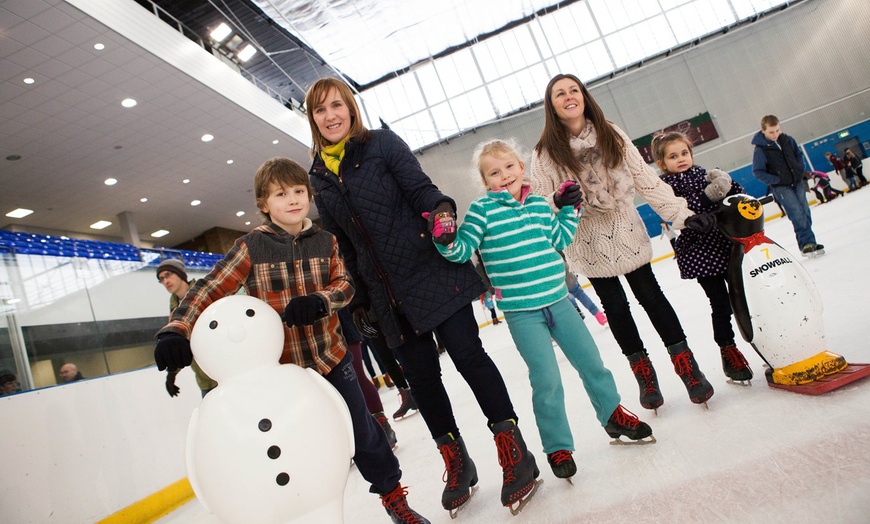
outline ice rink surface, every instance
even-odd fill
[[[637,383],[610,332],[588,315],[585,322],[598,344],[606,366],[613,372],[624,405],[652,426],[657,443],[643,446],[614,446],[598,423],[578,376],[559,351],[567,407],[575,441],[578,470],[573,485],[554,477],[546,461],[534,421],[526,367],[513,345],[506,323],[481,329],[483,344],[498,366],[508,386],[524,437],[537,461],[544,483],[525,509],[514,518],[499,502],[501,475],[492,436],[470,390],[445,354],[440,360],[460,430],[479,471],[480,489],[454,521],[440,505],[444,464],[419,414],[392,424],[399,441],[397,450],[411,506],[434,523],[677,523],[700,522],[757,523],[870,523],[870,377],[821,396],[806,396],[767,387],[761,358],[738,336],[738,345],[755,373],[751,388],[726,384],[717,347],[712,338],[709,303],[697,282],[681,280],[673,257],[653,264],[656,276],[680,318],[698,362],[715,389],[707,410],[690,402],[660,340],[639,305],[632,301],[632,310],[658,375],[665,402],[656,415],[639,407]],[[870,188],[812,208],[815,234],[828,253],[816,259],[800,259],[817,284],[824,303],[828,348],[854,363],[870,363],[870,337],[867,330],[870,277],[866,272],[870,251]],[[345,523],[388,523],[388,516],[355,468],[351,469],[345,493]],[[194,500],[157,522],[203,524],[220,522]],[[781,217],[767,222],[766,234],[795,256],[798,252],[790,221]],[[395,390],[379,390],[387,413],[392,413],[400,404]],[[476,303],[475,312],[483,322],[483,309]],[[325,453],[329,450],[299,450],[305,453]],[[584,289],[599,303],[591,288]]]

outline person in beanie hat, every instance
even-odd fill
[[[180,303],[196,280],[188,278],[184,262],[178,259],[170,258],[162,261],[159,265],[156,272],[158,281],[165,287],[170,294],[170,314]],[[203,397],[211,390],[217,386],[217,382],[212,379],[200,368],[195,361],[190,365],[196,376],[197,383]],[[166,384],[167,391],[171,397],[176,397],[181,390],[175,384],[175,379],[179,369],[167,371]]]

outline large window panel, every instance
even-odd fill
[[[398,120],[408,114],[409,111],[401,112],[400,105],[393,103],[390,85],[392,81],[388,81],[365,91],[363,95],[369,105],[368,107],[370,111],[375,107],[375,112],[378,112],[383,119],[389,122],[393,122]],[[380,111],[376,111],[379,107]]]
[[[604,75],[610,72],[614,69],[614,65],[609,56],[603,41],[599,40],[570,52],[570,56],[577,68],[574,73],[580,79],[585,82]]]
[[[682,43],[715,31],[724,26],[732,24],[735,20],[727,0],[700,0],[667,12],[666,16],[678,42]]]
[[[514,75],[510,76],[488,85],[487,88],[490,93],[492,103],[495,107],[499,115],[507,114],[525,105],[525,100],[521,86]]]
[[[742,19],[750,17],[757,13],[763,12],[775,6],[786,3],[782,1],[768,0],[730,0],[739,18]]]
[[[495,114],[488,96],[484,88],[479,88],[464,95],[453,98],[450,101],[455,116],[460,129],[470,129],[495,118]]]
[[[412,150],[420,148],[424,146],[438,141],[438,137],[435,131],[430,117],[428,112],[423,112],[412,115],[395,123],[391,126],[393,130],[403,138]]]
[[[523,58],[523,62],[527,65],[538,63],[543,59],[527,25],[523,25],[510,31],[509,34],[516,39],[518,49]]]
[[[452,55],[440,59],[434,64],[437,70],[448,99],[481,85],[482,81],[478,68],[471,55],[471,50],[466,48]]]
[[[676,42],[663,15],[624,29],[605,38],[608,48],[611,52],[617,68],[626,66],[674,46]]]
[[[432,107],[430,111],[435,124],[436,129],[441,138],[443,138],[454,135],[460,131],[449,103],[445,101]]]
[[[418,68],[414,71],[421,87],[427,103],[430,106],[443,102],[446,98],[441,82],[436,72],[434,64],[430,62]]]
[[[667,11],[676,7],[689,3],[696,1],[694,0],[658,0],[663,10]]]
[[[661,13],[658,3],[650,0],[589,0],[589,4],[603,34],[609,34]]]

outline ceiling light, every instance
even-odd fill
[[[144,203],[148,201],[149,200],[145,197],[141,198],[140,197],[140,202]]]
[[[257,53],[257,49],[251,44],[247,44],[246,46],[239,51],[237,55],[239,59],[243,62],[247,61],[253,56]]]
[[[187,184],[191,182],[190,181],[189,179],[185,179],[181,182],[183,182],[183,184]]]
[[[19,298],[10,298],[8,299],[4,299],[4,302],[8,305],[15,304],[21,302],[21,299]]]
[[[279,142],[279,140],[275,139],[277,140],[273,140],[272,143],[274,145],[278,144]]]
[[[233,164],[234,161],[231,158],[229,161],[228,159],[226,163],[229,164]]]
[[[243,211],[238,211],[236,214],[237,217],[240,217],[244,215],[246,213]]]
[[[232,31],[230,27],[226,23],[222,22],[210,33],[210,37],[217,42],[221,42],[229,36]]]
[[[90,225],[89,227],[95,229],[100,230],[105,228],[111,225],[112,223],[108,221],[102,220]]]
[[[35,81],[33,78],[29,77],[25,78],[23,80],[24,83],[29,85],[35,83]]]
[[[192,206],[197,206],[201,204],[201,201],[199,200],[194,200],[189,204]]]
[[[205,142],[209,142],[213,140],[214,138],[214,136],[210,134],[204,134],[201,138],[202,141]]]
[[[135,99],[129,98],[125,99],[121,102],[122,107],[129,108],[135,107],[138,103]]]
[[[250,221],[246,221],[245,224],[247,226],[248,226],[252,223]]]
[[[22,208],[18,208],[4,215],[11,218],[22,218],[27,216],[33,213],[33,210]]]
[[[118,181],[116,179],[112,178],[107,178],[104,182],[105,185],[110,186],[117,184]]]
[[[169,232],[169,231],[161,229],[151,233],[152,238],[153,237],[158,238],[165,236],[170,233]]]
[[[95,50],[101,50],[105,49],[105,45],[101,43],[95,43],[93,47],[94,47]]]

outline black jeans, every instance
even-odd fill
[[[438,335],[455,366],[471,389],[489,424],[493,424],[509,419],[517,419],[502,376],[482,345],[472,307],[470,302],[436,328]],[[439,357],[431,331],[416,336],[406,335],[406,342],[395,349],[396,355],[402,365],[413,397],[425,421],[433,440],[451,432],[456,439],[459,434],[449,397],[442,381]]]
[[[686,338],[677,315],[669,302],[662,292],[649,263],[633,271],[623,275],[636,299],[644,309],[665,346],[669,346],[685,340]],[[612,332],[624,355],[629,355],[645,350],[643,341],[640,337],[636,324],[631,314],[629,303],[619,277],[608,277],[604,278],[588,278],[600,299]]]
[[[701,277],[697,279],[708,298],[711,306],[712,312],[711,314],[714,340],[721,347],[733,345],[735,337],[731,322],[732,312],[725,274],[708,277]]]
[[[353,459],[363,478],[371,484],[370,491],[381,495],[391,492],[397,485],[401,477],[398,459],[394,455],[383,429],[367,408],[352,365],[352,354],[348,351],[342,361],[324,377],[337,390],[347,404],[351,415],[355,448]],[[313,424],[317,421],[307,421]]]

